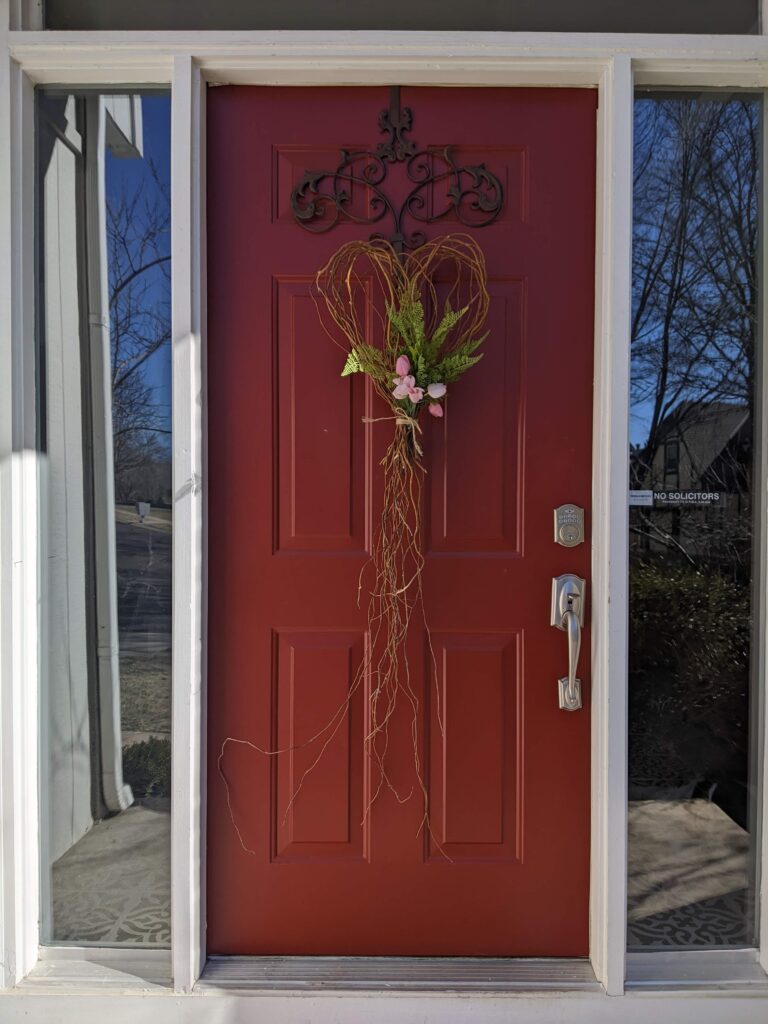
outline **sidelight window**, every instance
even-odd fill
[[[761,363],[758,348],[758,271],[761,98],[751,95],[640,93],[635,102],[630,492],[629,724],[629,872],[628,945],[636,949],[751,946],[755,943],[756,741],[757,718],[755,564],[756,385]]]
[[[40,291],[38,346],[41,539],[41,738],[42,938],[55,944],[167,946],[170,941],[171,507],[170,391],[170,97],[45,91],[37,95],[38,234]]]

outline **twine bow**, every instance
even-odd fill
[[[421,434],[421,428],[417,420],[403,412],[399,411],[397,415],[389,417],[362,417],[362,422],[367,423],[374,423],[386,421],[394,421],[397,426],[403,426],[410,429],[412,442],[414,450],[419,457],[423,456],[423,450],[418,441],[416,434],[417,430]]]

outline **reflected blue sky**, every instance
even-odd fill
[[[163,202],[163,193],[170,198],[170,134],[171,98],[169,94],[142,95],[143,145],[144,159],[128,159],[114,156],[107,148],[106,163],[106,182],[107,200],[110,205],[118,203],[121,197],[140,192],[142,201]],[[166,344],[148,359],[143,368],[145,379],[155,391],[156,400],[166,424],[170,429],[172,373],[170,344]],[[161,268],[147,271],[151,297],[159,304],[170,307],[170,289]],[[162,255],[170,255],[171,240],[169,230],[160,241]]]
[[[705,94],[639,95],[634,104],[633,298],[632,339],[632,392],[630,438],[633,445],[654,446],[659,423],[687,402],[745,405],[751,389],[756,311],[755,265],[757,244],[760,98],[751,94]]]

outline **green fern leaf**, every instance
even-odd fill
[[[374,346],[364,344],[355,346],[354,353],[360,371],[364,372],[376,380],[383,382],[388,382],[394,371],[389,367],[382,351]]]
[[[482,354],[473,355],[487,337],[487,333],[477,339],[468,341],[446,354],[442,361],[433,368],[431,375],[433,382],[451,383],[463,375],[469,368],[477,363],[482,358]]]
[[[354,350],[349,352],[348,356],[341,373],[342,378],[358,372],[361,372],[361,368],[355,352]]]
[[[424,320],[424,312],[422,304],[419,300],[404,300],[399,309],[387,306],[387,315],[391,325],[401,337],[410,356],[414,361],[425,349]]]
[[[460,310],[452,311],[449,304],[446,304],[443,316],[440,322],[428,344],[427,349],[428,357],[432,360],[438,355],[448,335],[453,328],[468,311],[468,307],[465,307]]]

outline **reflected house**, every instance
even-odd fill
[[[41,227],[45,248],[45,303],[42,316],[47,390],[43,445],[47,460],[40,491],[51,522],[46,563],[43,612],[47,635],[44,687],[49,718],[47,769],[51,796],[49,813],[43,823],[52,862],[64,855],[101,819],[130,807],[134,796],[123,778],[118,643],[118,620],[112,475],[112,400],[110,353],[107,230],[104,215],[84,217],[85,204],[104,212],[107,203],[106,150],[121,159],[141,159],[143,151],[141,103],[131,96],[44,96],[40,105],[38,160],[42,206]],[[89,635],[95,628],[100,640],[95,662],[89,650]],[[86,274],[80,234],[84,225],[90,263]],[[83,292],[87,293],[90,315],[87,327],[82,322]],[[88,599],[93,589],[99,595],[94,609]],[[82,191],[83,179],[91,186],[88,195]],[[86,139],[97,140],[88,149]]]
[[[663,552],[694,560],[701,558],[732,570],[737,577],[741,570],[748,574],[751,542],[750,493],[752,466],[752,417],[748,405],[736,402],[684,400],[660,421],[651,453],[637,446],[631,454],[632,488],[655,491],[655,507],[640,509],[630,538],[635,552]],[[699,499],[703,503],[675,504],[677,492],[717,496]],[[661,495],[666,495],[670,505],[662,504]]]

